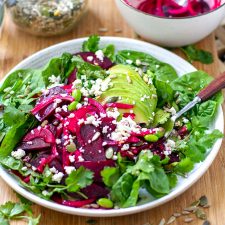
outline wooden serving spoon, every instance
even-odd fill
[[[172,131],[174,126],[175,121],[182,115],[186,112],[190,110],[192,108],[198,103],[202,102],[209,99],[211,97],[216,93],[224,88],[225,88],[225,71],[222,75],[215,79],[207,86],[198,93],[194,99],[185,106],[179,111],[170,118],[170,123],[171,121],[170,128],[165,134],[165,137],[168,137]]]

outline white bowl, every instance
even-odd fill
[[[173,18],[163,17],[154,16],[138,10],[124,2],[124,0],[115,0],[119,10],[122,15],[129,25],[141,36],[145,39],[152,42],[163,46],[174,47],[178,47],[187,45],[195,43],[199,41],[204,38],[217,28],[217,27],[225,16],[225,5],[224,0],[222,5],[216,9],[207,13],[200,15],[192,17]]]
[[[185,191],[199,179],[207,170],[213,161],[217,154],[221,145],[222,140],[220,138],[215,144],[210,152],[204,162],[197,164],[194,169],[190,174],[187,179],[183,178],[179,179],[179,183],[168,195],[150,202],[130,208],[106,210],[94,209],[70,208],[72,207],[65,206],[49,201],[43,199],[28,191],[20,185],[18,181],[15,177],[8,173],[8,171],[0,167],[0,175],[5,181],[9,185],[17,192],[26,198],[40,205],[61,212],[77,215],[99,217],[108,217],[132,214],[153,208],[171,200]],[[117,50],[127,49],[140,51],[148,53],[160,60],[171,64],[176,70],[179,76],[181,76],[186,73],[191,72],[196,70],[193,66],[178,56],[164,49],[148,43],[127,38],[101,37],[101,45],[114,44]],[[42,66],[46,63],[53,57],[61,55],[64,52],[74,53],[80,51],[84,38],[69,41],[58,44],[40,51],[26,59],[13,68],[6,77],[14,70],[25,68],[38,68]],[[218,129],[223,133],[224,122],[222,108],[220,107],[215,121],[211,127]]]

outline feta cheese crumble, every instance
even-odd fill
[[[62,172],[60,172],[58,173],[53,175],[52,177],[52,181],[55,182],[60,183],[64,175]]]
[[[11,154],[11,156],[15,158],[16,159],[20,159],[26,155],[25,151],[24,150],[19,148],[20,149],[15,150],[17,151],[12,151]]]

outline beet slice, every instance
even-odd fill
[[[94,136],[98,133],[100,133],[100,129],[92,125],[83,125],[80,130],[80,133],[81,137],[85,144],[83,147],[84,152],[83,153],[83,157],[85,161],[102,161],[106,160],[104,149],[102,145],[103,139],[102,141],[101,133],[96,140],[92,141],[93,139]],[[90,142],[91,140],[91,143],[88,142]]]
[[[23,138],[23,142],[28,142],[33,140],[34,139],[39,138],[43,139],[46,143],[55,143],[55,138],[52,132],[46,128],[39,127],[37,128],[36,128],[31,131]]]
[[[19,146],[17,147],[20,148],[24,150],[42,150],[48,148],[52,147],[51,146],[50,143],[46,143],[42,138],[34,138],[36,139],[32,139],[31,144],[27,144],[30,142],[26,143],[28,142],[21,142],[23,143]]]
[[[100,172],[105,168],[103,167],[115,167],[115,162],[112,160],[106,160],[104,161],[99,161],[97,162],[91,161],[75,162],[74,164],[75,168],[80,168],[78,167],[82,166],[94,172],[94,181],[99,182],[103,181],[102,180]]]
[[[91,52],[80,52],[75,55],[77,55],[81,56],[81,57],[84,61],[94,65],[98,65],[99,66],[103,69],[108,69],[113,66],[113,64],[111,60],[107,57],[105,57],[104,55],[103,60],[98,59],[95,53]]]
[[[98,198],[105,197],[109,194],[109,190],[108,190],[105,188],[101,186],[94,183],[90,185],[85,188],[82,189],[81,192],[86,195],[89,199],[92,198]]]
[[[41,151],[43,152],[38,153],[37,156],[32,158],[29,163],[33,166],[37,168],[38,168],[38,167],[40,164],[41,159],[46,158],[48,158],[50,155],[51,154],[46,151]]]
[[[68,79],[67,84],[69,84],[73,83],[76,79],[77,69],[75,68],[69,76]]]

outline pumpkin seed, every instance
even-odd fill
[[[198,208],[195,206],[191,206],[183,209],[186,211],[191,212],[195,212]]]
[[[107,99],[107,103],[113,103],[118,101],[119,97],[118,96],[115,96],[111,97]]]
[[[201,196],[199,200],[200,202],[200,206],[205,207],[203,206],[208,205],[208,200],[206,196],[204,195],[205,196]]]
[[[198,211],[195,212],[196,217],[200,219],[205,220],[207,219],[206,213],[201,209],[200,208],[196,210]]]
[[[175,216],[171,216],[167,222],[166,224],[170,224],[174,222],[176,219],[176,217]]]
[[[185,218],[184,221],[185,223],[189,223],[193,221],[193,218],[189,217]]]
[[[200,200],[196,200],[198,201],[194,201],[190,206],[194,206],[195,207],[199,206],[200,202]]]
[[[174,213],[173,216],[178,217],[182,216],[181,215],[181,213]]]
[[[164,218],[162,218],[159,223],[159,225],[165,225],[166,222]]]
[[[184,215],[187,215],[191,213],[188,211],[184,211],[186,210],[182,211],[183,216]]]

